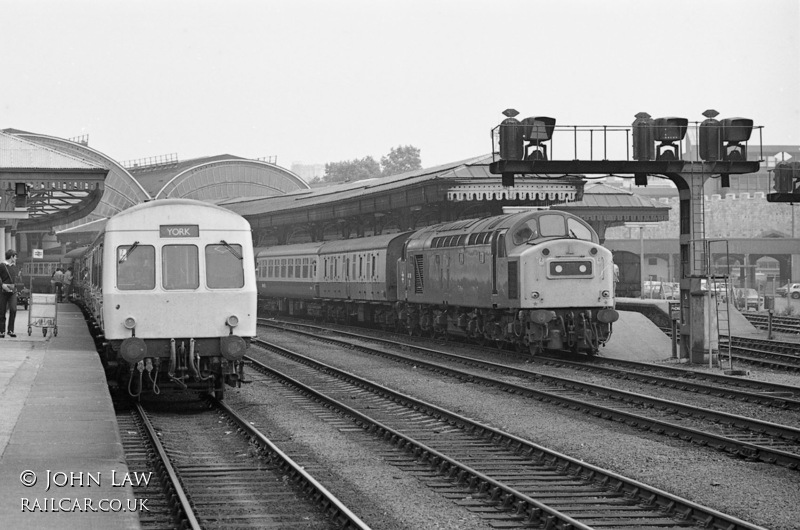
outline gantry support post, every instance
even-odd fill
[[[681,358],[688,359],[692,363],[703,364],[708,345],[708,337],[711,318],[707,315],[706,294],[701,288],[701,279],[708,275],[708,256],[706,256],[704,206],[704,184],[711,175],[712,164],[700,162],[685,163],[684,172],[665,175],[675,183],[679,191],[680,229],[679,233],[680,255],[680,268],[679,272],[680,286],[681,321]],[[712,327],[711,333],[717,333],[716,327]]]

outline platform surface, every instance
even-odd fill
[[[18,311],[15,324],[16,338],[0,338],[0,445],[0,528],[17,529],[140,529],[138,505],[131,485],[125,481],[127,467],[112,403],[101,364],[83,316],[78,307],[70,303],[59,303],[56,314],[57,337],[52,329],[33,326],[28,336],[29,311]]]
[[[620,317],[613,325],[611,337],[606,346],[599,349],[598,356],[608,358],[643,362],[660,361],[672,358],[672,343],[670,338],[650,320],[640,313],[629,311],[619,311]]]

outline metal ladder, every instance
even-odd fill
[[[711,240],[706,242],[706,254],[708,258],[708,287],[720,285],[722,289],[716,289],[716,317],[718,341],[719,362],[722,366],[723,359],[727,359],[729,369],[732,369],[732,364],[730,330],[730,306],[732,295],[732,289],[730,283],[730,270],[729,249],[728,240]],[[715,257],[724,257],[724,265],[721,269],[715,266],[714,261]],[[711,351],[709,351],[710,366],[711,364]],[[721,293],[723,300],[719,300]]]
[[[703,179],[691,178],[691,185],[692,188],[691,193],[692,197],[700,197],[700,200],[691,201],[691,216],[692,232],[691,251],[692,269],[695,274],[708,276],[709,266],[709,260],[707,250],[707,243],[705,239],[705,207],[704,186]]]

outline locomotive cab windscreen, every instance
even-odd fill
[[[579,219],[565,216],[559,213],[554,212],[527,218],[509,230],[510,236],[508,240],[514,248],[524,245],[534,245],[544,240],[556,238],[569,238],[589,241],[597,243],[597,239],[592,229],[586,223]]]

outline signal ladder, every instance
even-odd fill
[[[705,240],[705,254],[708,258],[705,268],[709,294],[714,294],[711,299],[717,301],[710,310],[715,311],[716,321],[716,329],[718,340],[718,360],[721,366],[724,358],[727,358],[729,369],[733,369],[732,365],[730,327],[730,307],[733,291],[730,282],[730,268],[728,240]],[[710,340],[709,343],[709,366],[713,365],[713,354]],[[715,262],[724,259],[724,265],[718,267]],[[714,326],[709,326],[710,331]]]

